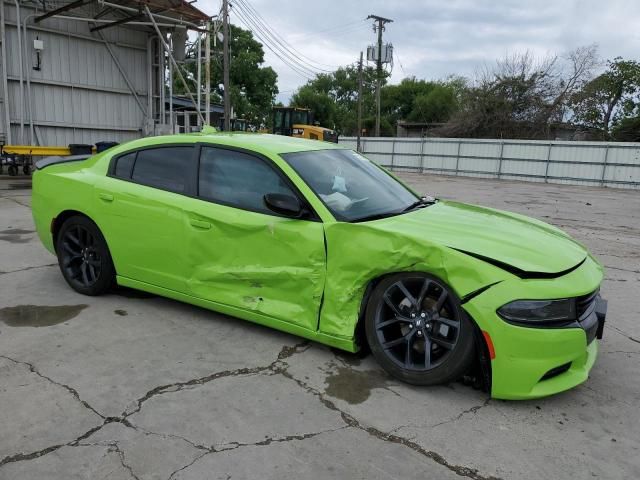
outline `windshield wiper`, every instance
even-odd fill
[[[400,215],[416,208],[422,207],[426,207],[435,204],[437,201],[437,199],[430,197],[421,197],[421,198],[402,210],[389,212],[379,213],[374,214],[358,218],[350,221],[354,223],[369,221]]]
[[[435,204],[438,200],[432,197],[421,197],[420,199],[414,202],[408,206],[404,209],[401,211],[404,213],[419,207],[424,206],[424,207]]]
[[[353,220],[351,220],[351,223],[356,223],[369,221],[376,220],[393,216],[398,215],[402,212],[386,212],[384,213],[379,213],[366,216],[357,218]]]

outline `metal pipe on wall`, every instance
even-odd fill
[[[175,133],[174,119],[173,110],[173,66],[172,62],[169,62],[169,122],[171,126],[171,132]],[[171,55],[171,51],[173,47],[173,42],[171,37],[170,40],[169,48],[167,51],[168,55]]]
[[[198,43],[197,56],[197,97],[198,109],[201,105],[201,66],[202,44],[202,38],[201,33],[198,33],[197,38]]]
[[[157,47],[159,66],[159,83],[160,103],[161,119],[160,123],[165,124],[166,122],[165,85],[165,81],[166,69],[165,62],[164,49],[161,43],[160,36],[156,37],[157,43]]]
[[[153,63],[152,46],[154,37],[150,36],[147,40],[147,114],[146,119],[147,131],[149,126],[153,124]],[[146,131],[144,132],[147,134],[150,132]]]
[[[6,131],[6,139],[7,144],[13,144],[12,140],[8,99],[7,63],[6,60],[6,47],[5,18],[4,1],[0,0],[0,39],[1,37],[0,46],[0,53],[2,64],[2,81],[4,94],[2,98],[5,121],[4,120]]]
[[[205,109],[206,119],[205,124],[210,126],[210,105],[211,95],[210,97],[211,89],[211,43],[211,23],[207,21],[206,28],[206,33],[205,56],[206,56],[205,63]]]
[[[26,101],[28,114],[29,128],[29,145],[37,145],[34,141],[34,130],[33,111],[30,75],[30,66],[27,61],[28,42],[27,41],[27,23],[29,19],[36,16],[36,14],[28,14],[23,21],[23,40],[25,56],[24,57],[26,65],[25,66],[25,73],[27,90]]]
[[[195,98],[193,96],[185,79],[180,70],[178,65],[173,56],[171,50],[169,46],[163,38],[161,33],[148,7],[145,4],[144,8],[150,20],[154,23],[154,27],[159,37],[162,42],[164,48],[171,63],[175,68],[176,72],[184,87],[189,98],[196,108],[197,113],[201,121],[204,119],[200,110],[200,106],[196,104]]]
[[[23,61],[21,37],[21,24],[19,0],[14,0],[16,11],[16,19],[18,46],[19,77],[19,98],[18,105],[20,125],[20,142],[24,144],[24,98],[23,75]]]

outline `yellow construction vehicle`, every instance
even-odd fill
[[[323,141],[338,143],[338,134],[333,130],[319,126],[313,123],[313,116],[311,110],[303,108],[289,107],[273,107],[273,126],[272,133],[276,134]]]

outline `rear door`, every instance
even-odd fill
[[[142,149],[118,156],[112,160],[109,173],[96,188],[97,201],[101,212],[100,217],[118,275],[176,291],[185,292],[186,264],[187,258],[185,234],[187,222],[183,206],[186,195],[193,194],[197,159],[194,155],[196,149],[190,145],[171,145]]]
[[[192,295],[218,303],[260,313],[316,331],[324,286],[326,262],[323,226],[319,220],[300,220],[277,215],[265,206],[263,198],[266,193],[284,193],[302,198],[288,180],[270,160],[247,152],[223,148],[202,146],[199,164],[198,197],[188,200],[187,264],[190,273],[187,284]]]

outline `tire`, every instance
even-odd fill
[[[16,176],[18,172],[17,167],[14,165],[9,165],[8,170],[8,174],[11,176]]]
[[[461,377],[469,368],[474,358],[474,340],[473,325],[461,306],[460,301],[450,287],[434,276],[418,272],[395,274],[385,278],[375,287],[368,301],[365,314],[365,329],[367,341],[374,356],[382,368],[395,378],[414,385],[433,385],[451,382]]]
[[[23,171],[24,175],[28,175],[27,176],[31,174],[31,168],[29,164],[23,166]]]
[[[93,296],[102,294],[108,291],[114,283],[115,277],[115,270],[107,244],[97,225],[86,217],[77,215],[69,218],[65,221],[60,229],[56,239],[56,251],[61,272],[68,284],[76,291],[81,294]]]

